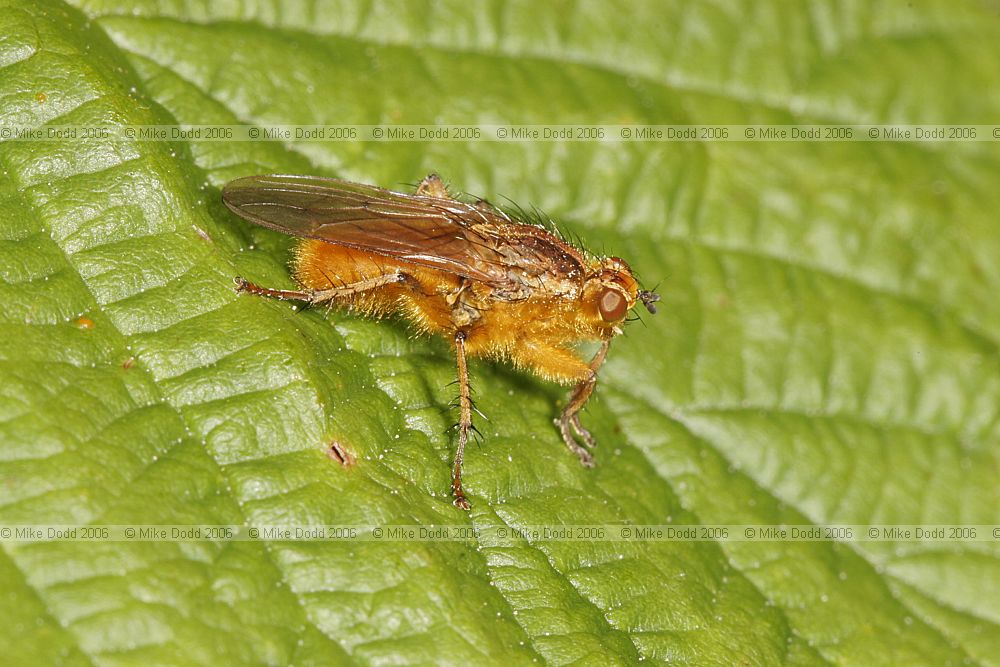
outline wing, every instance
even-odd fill
[[[552,234],[536,226],[513,222],[502,212],[452,199],[399,193],[374,186],[321,177],[282,175],[242,177],[227,184],[222,193],[225,204],[236,214],[252,222],[290,234],[394,257],[411,263],[443,270],[488,284],[502,292],[523,292],[524,287],[538,288],[544,280],[568,279],[575,283],[583,275],[582,257]]]

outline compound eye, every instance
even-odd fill
[[[602,317],[606,322],[611,322],[621,320],[625,315],[628,309],[627,302],[625,298],[618,289],[606,288],[600,296],[599,305],[599,310]]]

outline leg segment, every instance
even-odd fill
[[[452,489],[454,497],[454,505],[462,509],[469,510],[470,505],[464,493],[461,481],[461,476],[464,457],[464,451],[472,424],[472,412],[473,408],[468,375],[465,346],[466,335],[465,331],[458,331],[454,338],[456,349],[459,391],[460,420],[458,425],[459,431],[459,440],[453,467],[452,482]]]
[[[593,458],[588,449],[596,446],[596,442],[590,432],[581,425],[579,418],[579,414],[591,395],[596,385],[597,379],[597,372],[604,362],[609,348],[609,341],[603,341],[600,348],[589,363],[590,375],[576,385],[570,395],[566,406],[560,416],[555,422],[568,448],[579,456],[582,465],[589,468],[594,465]],[[573,432],[578,436],[583,445],[574,437]]]
[[[234,279],[237,293],[245,292],[259,296],[263,296],[283,300],[289,300],[310,301],[311,297],[311,291],[273,289],[261,287],[238,276]]]
[[[398,271],[347,284],[341,287],[318,290],[305,289],[301,290],[282,290],[261,287],[240,277],[235,278],[236,292],[247,292],[252,294],[285,300],[295,300],[307,302],[311,305],[317,305],[337,299],[347,297],[389,284],[401,282],[407,279],[406,274]]]

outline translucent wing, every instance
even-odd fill
[[[374,186],[320,177],[283,175],[266,175],[236,179],[223,188],[223,200],[232,211],[251,222],[297,236],[316,239],[397,258],[412,263],[447,271],[489,284],[501,290],[518,291],[529,283],[539,286],[544,278],[582,280],[582,256],[552,234],[536,226],[516,223],[497,211],[452,199],[399,193]]]

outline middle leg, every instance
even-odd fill
[[[454,339],[456,350],[459,392],[459,398],[460,420],[458,425],[459,433],[459,439],[452,474],[452,489],[454,497],[454,505],[462,509],[469,510],[471,506],[465,495],[461,480],[462,469],[464,460],[464,451],[472,425],[472,413],[473,407],[467,365],[465,343],[467,335],[464,331],[458,331],[455,335]]]

